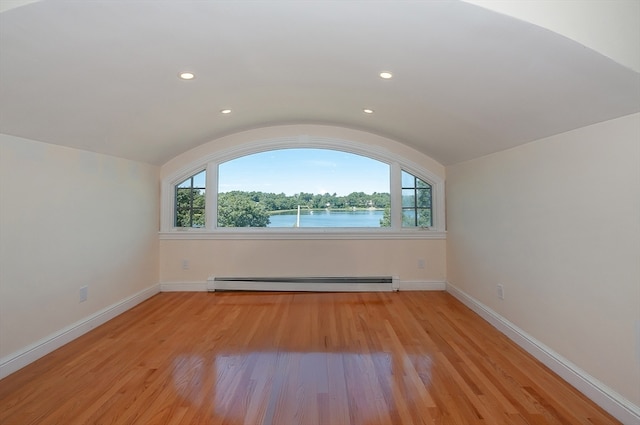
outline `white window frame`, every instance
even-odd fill
[[[161,183],[160,239],[444,239],[446,235],[445,226],[445,193],[444,180],[435,174],[408,159],[382,148],[352,141],[338,139],[306,136],[299,136],[255,141],[209,154],[185,166],[163,179]],[[345,152],[364,156],[390,165],[391,227],[359,228],[333,227],[329,228],[217,228],[217,217],[212,212],[217,211],[218,167],[222,163],[248,155],[274,150],[300,148],[326,149]],[[204,228],[195,228],[175,227],[175,185],[206,168],[206,219]],[[432,186],[432,228],[402,227],[401,194],[401,170],[411,173]]]

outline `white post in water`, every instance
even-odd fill
[[[298,205],[297,208],[297,215],[296,226],[294,227],[300,227],[300,205]]]

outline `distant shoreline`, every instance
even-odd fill
[[[328,211],[343,212],[366,211],[384,211],[384,208],[366,207],[360,207],[338,208],[314,208],[310,209],[305,207],[306,208],[301,208],[300,213],[303,214],[309,214],[309,212],[323,212]],[[297,214],[297,209],[287,209],[285,210],[278,210],[268,211],[268,215],[276,215]]]

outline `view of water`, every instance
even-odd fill
[[[380,227],[380,221],[383,217],[383,210],[351,211],[341,211],[315,210],[311,213],[308,211],[301,211],[300,222],[300,227]],[[297,212],[291,212],[284,214],[275,214],[270,216],[271,223],[267,227],[294,227],[296,223]]]

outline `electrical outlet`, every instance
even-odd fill
[[[79,293],[79,302],[83,302],[87,301],[88,297],[88,286],[84,286],[80,288]]]
[[[497,295],[499,299],[504,299],[504,288],[502,284],[498,284],[497,287]]]
[[[184,270],[188,270],[189,268],[189,260],[187,259],[183,259],[182,262],[182,269]]]
[[[418,263],[418,268],[420,269],[424,269],[425,267],[425,260],[423,259],[419,259],[417,265]]]

